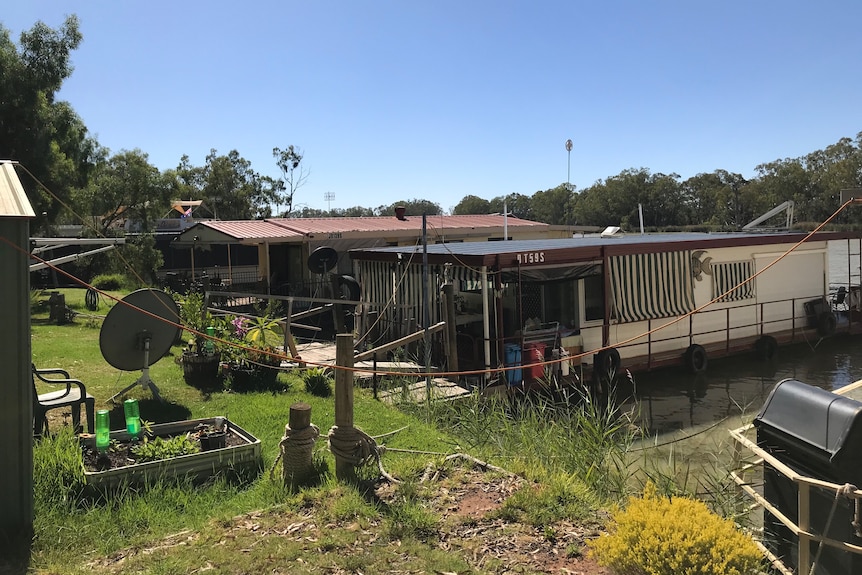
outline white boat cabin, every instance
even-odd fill
[[[770,357],[778,344],[830,335],[837,330],[862,331],[859,279],[862,244],[860,233],[820,232],[802,243],[806,233],[684,233],[579,237],[567,239],[433,244],[427,247],[430,323],[444,319],[439,288],[448,281],[454,284],[459,364],[461,370],[488,368],[520,361],[525,372],[508,375],[509,381],[540,376],[543,366],[527,367],[540,358],[571,357],[574,364],[592,368],[640,371],[666,365],[684,364],[694,371],[705,369],[707,358],[748,351]],[[419,245],[351,250],[355,273],[362,286],[363,316],[374,319],[375,339],[391,340],[422,324],[423,249]],[[847,272],[841,285],[830,285],[829,242],[840,242],[847,261],[830,264]]]

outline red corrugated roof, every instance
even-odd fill
[[[307,218],[273,219],[267,221],[301,233],[374,232],[422,230],[422,216],[408,216],[402,221],[393,216],[379,216],[381,217],[331,218]],[[503,228],[504,220],[503,215],[435,215],[426,217],[428,229],[448,230],[459,229]],[[515,218],[510,216],[507,223],[509,227],[548,227],[548,224]]]
[[[200,222],[198,225],[205,226],[238,239],[246,239],[253,238],[258,239],[296,237],[302,237],[302,233],[290,230],[265,220],[212,220]]]
[[[340,233],[368,233],[421,231],[422,221],[421,216],[408,216],[402,221],[393,216],[375,217],[335,218],[284,218],[263,220],[203,221],[198,224],[239,239],[274,239],[297,238],[308,235]],[[444,231],[458,231],[502,229],[504,225],[504,218],[500,215],[476,215],[440,216],[427,216],[427,224],[429,233]],[[548,228],[548,224],[509,217],[507,223],[510,229],[527,228],[535,229]]]

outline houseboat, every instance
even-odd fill
[[[545,376],[545,369],[568,362],[552,360],[568,356],[574,367],[597,373],[650,370],[661,366],[682,365],[695,372],[707,369],[709,359],[745,352],[771,358],[780,344],[822,338],[839,331],[862,332],[862,301],[859,284],[862,237],[858,232],[762,233],[678,233],[635,235],[600,235],[559,239],[435,244],[425,247],[407,246],[355,249],[350,252],[362,292],[364,326],[374,329],[376,341],[404,336],[404,326],[421,326],[425,317],[422,298],[423,270],[428,280],[428,321],[432,324],[444,319],[439,290],[444,283],[453,283],[459,370],[483,370],[486,384],[503,365],[507,382],[516,383]],[[830,251],[843,253],[842,262],[830,261]],[[842,270],[841,278],[830,280],[830,270]]]

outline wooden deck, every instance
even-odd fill
[[[355,363],[354,368],[361,368],[368,371],[357,371],[355,375],[358,385],[369,388],[375,367],[378,372],[391,373],[424,373],[424,367],[410,361],[376,361],[376,367],[374,361],[363,361]],[[297,351],[303,362],[310,362],[315,366],[334,366],[336,357],[336,347],[334,343],[328,342],[297,343]],[[401,400],[408,400],[420,403],[424,402],[427,397],[425,378],[412,378],[413,382],[407,384],[406,388],[400,386],[380,393],[378,397],[382,400],[392,403]],[[434,399],[448,400],[471,394],[470,390],[444,378],[433,377],[431,381],[432,385],[431,394]],[[298,362],[287,362],[288,366],[302,367]]]

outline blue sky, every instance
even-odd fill
[[[160,170],[175,167],[184,153],[199,166],[212,147],[224,154],[235,148],[260,174],[280,176],[272,155],[272,147],[300,146],[310,173],[295,202],[325,209],[324,192],[334,193],[332,207],[377,206],[403,199],[427,198],[449,210],[467,193],[487,198],[510,193],[532,194],[569,181],[579,189],[632,167],[689,177],[721,168],[751,177],[759,163],[804,155],[862,131],[859,24],[862,20],[862,2],[851,0],[811,2],[738,0],[718,1],[461,1],[267,0],[241,2],[203,1],[27,0],[5,6],[0,19],[15,39],[38,20],[59,28],[66,14],[77,13],[85,41],[73,54],[74,72],[61,91],[102,145],[114,152],[139,147]],[[564,146],[569,137],[575,146],[569,155]]]

